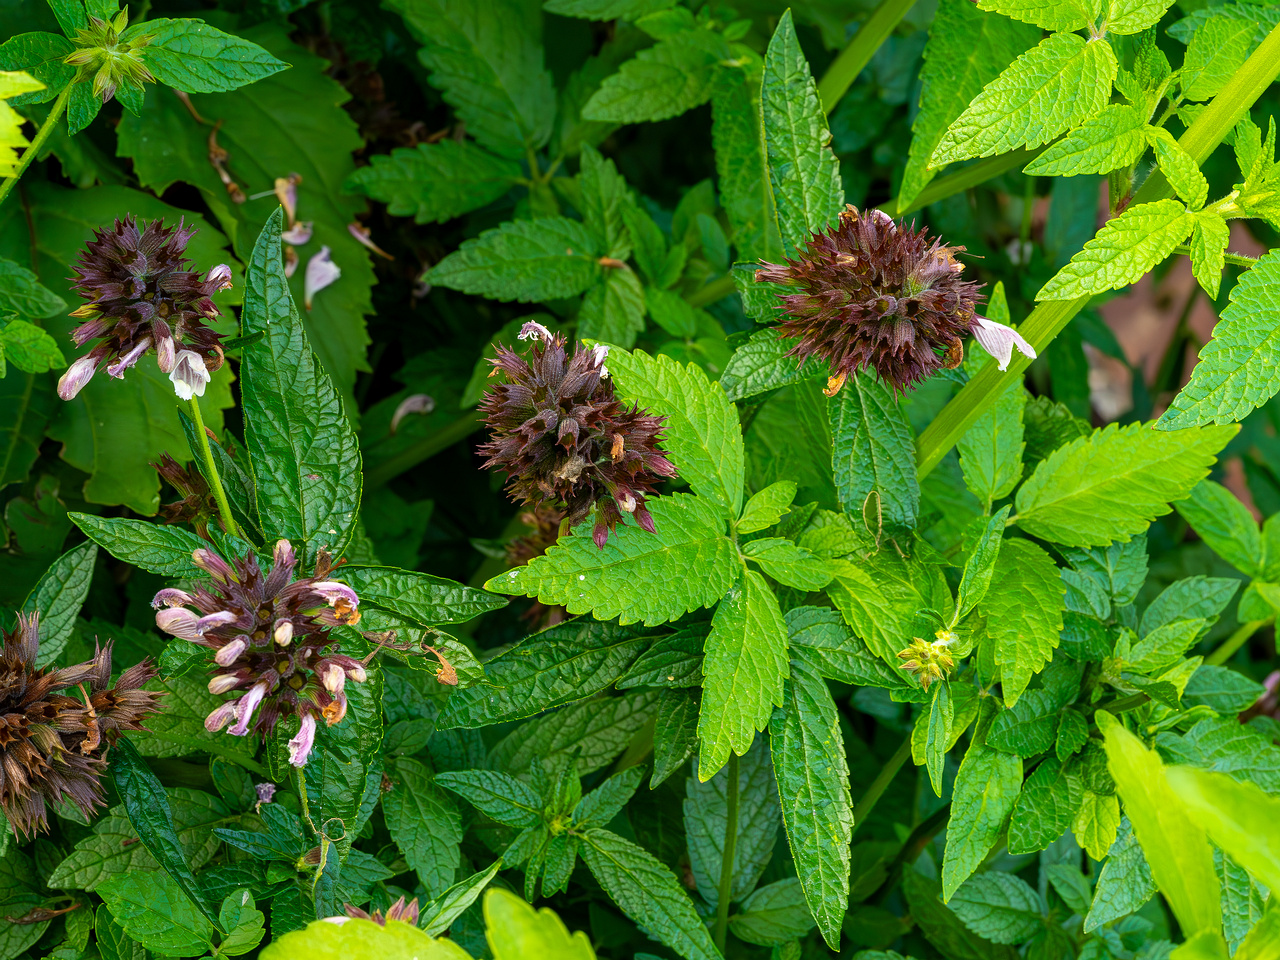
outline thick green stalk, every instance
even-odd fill
[[[981,160],[930,182],[919,194],[904,207],[900,207],[898,198],[892,199],[882,207],[887,211],[896,211],[894,216],[901,217],[960,192],[979,185],[1009,170],[1022,167],[1029,163],[1046,148],[1042,147],[1035,150],[1019,148],[1008,153]]]
[[[1205,665],[1220,665],[1224,663],[1258,630],[1274,622],[1274,617],[1262,620],[1253,621],[1242,624],[1233,634],[1205,659]]]
[[[38,131],[36,136],[24,153],[15,174],[0,184],[0,204],[2,204],[33,161],[61,118],[67,104],[73,84],[69,82],[58,96],[48,116]]]
[[[880,4],[860,27],[850,43],[831,64],[818,83],[818,91],[824,112],[830,113],[878,49],[913,5],[915,0],[881,0]]]
[[[1280,73],[1280,26],[1276,26],[1178,141],[1199,164],[1203,162]],[[997,371],[995,363],[988,363],[947,405],[917,440],[917,474],[923,478],[936,466],[992,401],[1000,388],[1015,378],[1019,378],[1031,361],[1016,351],[1006,372]],[[1051,301],[1040,303],[1025,320],[1019,330],[1039,354],[1052,340],[1089,301],[1088,296],[1068,301]],[[1155,170],[1133,197],[1131,205],[1153,201],[1170,196],[1172,191],[1164,177]]]
[[[728,763],[728,781],[725,831],[714,935],[714,942],[722,955],[725,948],[736,845],[739,798],[739,758],[731,750]]]
[[[857,830],[869,815],[882,795],[911,754],[911,735],[907,734],[895,753],[884,766],[866,792],[858,802],[853,812],[853,833]]]
[[[483,415],[477,410],[465,414],[457,420],[385,461],[365,474],[364,488],[366,492],[380,487],[406,471],[465,438],[480,428],[484,421]]]
[[[199,440],[204,461],[207,479],[213,492],[225,530],[234,537],[239,535],[222,482],[212,455],[208,437],[201,415],[198,397],[193,395],[190,402],[195,430]]]

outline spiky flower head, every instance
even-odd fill
[[[86,303],[71,315],[87,320],[74,330],[71,337],[78,347],[93,339],[101,341],[85,356],[74,362],[59,382],[59,395],[68,400],[77,394],[105,361],[109,375],[119,378],[146,353],[155,352],[160,370],[175,379],[175,388],[202,395],[209,371],[218,369],[224,361],[218,335],[204,323],[218,315],[211,295],[231,285],[230,269],[221,264],[202,278],[184,256],[186,245],[197,230],[180,225],[167,229],[159,217],[140,230],[134,217],[128,215],[110,230],[98,230],[75,265],[75,287]]]
[[[271,569],[264,575],[253,553],[227,561],[203,547],[193,552],[193,561],[211,577],[191,590],[164,588],[152,599],[159,629],[214,651],[210,692],[238,694],[209,713],[204,725],[212,733],[231,725],[227,732],[241,737],[252,731],[265,737],[283,717],[298,716],[302,724],[290,744],[292,765],[303,767],[313,745],[318,720],[332,726],[347,715],[346,681],[363,682],[367,677],[363,663],[339,652],[339,643],[331,635],[332,627],[359,623],[358,596],[348,585],[328,578],[333,566],[327,555],[320,556],[313,576],[294,579],[298,559],[287,539],[275,545]]]
[[[645,494],[653,492],[655,484],[677,473],[659,445],[666,417],[655,416],[617,400],[605,363],[607,347],[577,348],[569,358],[565,339],[536,323],[528,323],[519,338],[535,340],[528,360],[508,349],[499,347],[492,375],[502,372],[506,380],[487,391],[481,405],[493,438],[478,449],[489,458],[484,466],[508,472],[510,498],[528,506],[546,505],[561,508],[569,526],[584,520],[595,505],[594,542],[602,549],[624,513],[633,514],[641,528],[654,532],[653,518],[645,506]]]
[[[948,649],[956,641],[956,634],[947,630],[938,630],[935,641],[926,641],[920,638],[914,638],[912,643],[896,655],[905,662],[900,667],[917,678],[926,691],[933,681],[948,677],[954,666],[954,660]]]
[[[87,82],[92,78],[94,96],[106,104],[123,84],[133,87],[139,98],[145,82],[156,82],[146,65],[142,52],[154,37],[144,34],[132,36],[128,41],[121,38],[128,24],[128,9],[120,11],[113,20],[108,21],[89,15],[87,27],[78,30],[74,42],[78,48],[64,58],[64,62],[78,68],[77,82]]]
[[[1034,357],[1034,351],[1009,328],[975,315],[980,284],[960,279],[964,268],[955,257],[964,247],[946,245],[923,229],[896,224],[888,215],[876,209],[863,214],[849,204],[832,227],[814,234],[797,257],[782,264],[763,263],[755,280],[792,285],[800,291],[780,297],[788,317],[778,328],[782,336],[799,341],[788,354],[805,360],[813,356],[829,364],[828,396],[836,394],[848,376],[868,368],[899,392],[945,367],[957,367],[963,358],[963,337],[982,330],[979,341],[987,350],[992,326],[1013,335],[1020,350]],[[1001,369],[1009,362],[1007,349]]]
[[[417,897],[407,903],[402,895],[398,900],[391,904],[384,913],[376,909],[371,913],[349,903],[344,904],[344,915],[323,918],[326,922],[341,925],[352,919],[360,919],[369,920],[381,926],[386,926],[387,921],[400,921],[417,927],[420,910]]]
[[[162,453],[158,463],[151,464],[159,475],[181,495],[184,499],[160,506],[160,520],[166,524],[190,523],[202,538],[208,539],[207,531],[210,520],[217,518],[217,506],[207,482],[198,471],[186,469],[167,453]]]
[[[139,689],[157,673],[148,659],[122,672],[113,686],[110,682],[112,646],[97,647],[93,658],[81,664],[55,669],[36,667],[39,644],[39,614],[18,614],[13,632],[3,632],[3,649],[0,653],[0,804],[12,825],[25,836],[47,828],[47,808],[68,800],[87,816],[105,803],[100,778],[105,769],[104,752],[123,730],[142,730],[142,720],[157,710],[160,694]]]

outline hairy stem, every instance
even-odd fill
[[[1258,258],[1248,256],[1229,252],[1223,254],[1225,262],[1239,266],[1250,267],[1258,262]],[[1185,243],[1174,248],[1173,254],[1191,256],[1191,247]]]
[[[1199,163],[1203,162],[1280,72],[1280,26],[1276,26],[1177,142]],[[998,371],[995,363],[988,363],[944,408],[917,440],[917,473],[922,479],[937,465],[1011,378],[1020,378],[1031,360],[1016,352],[1006,372]],[[1041,302],[1021,325],[1020,331],[1039,354],[1052,340],[1089,301],[1091,297],[1085,296],[1074,300]],[[1133,198],[1131,206],[1172,196],[1172,190],[1162,174],[1155,169]]]
[[[482,426],[484,418],[480,411],[470,411],[451,424],[417,442],[366,473],[364,480],[364,490],[368,491],[379,488],[406,471],[465,438]]]
[[[830,65],[818,83],[818,93],[825,113],[831,112],[878,49],[913,5],[915,0],[881,0],[880,4],[860,27],[850,43]]]
[[[58,96],[48,116],[37,133],[35,138],[25,152],[14,175],[0,184],[0,205],[6,199],[38,154],[64,113],[73,85],[69,82]]]
[[[911,754],[911,737],[909,733],[904,739],[893,756],[889,759],[855,807],[853,815],[853,829],[855,833],[874,808],[880,798]]]
[[[1220,665],[1224,663],[1258,630],[1275,622],[1273,617],[1261,620],[1253,621],[1242,624],[1235,632],[1204,660],[1206,665]]]
[[[739,758],[731,750],[728,763],[728,782],[725,831],[714,935],[714,942],[722,955],[725,947],[736,847],[736,838],[738,822],[739,788]]]
[[[190,402],[195,430],[199,440],[203,457],[207,479],[213,492],[224,528],[229,535],[238,536],[239,532],[231,512],[230,506],[213,457],[209,441],[200,410],[198,397],[193,395]]]

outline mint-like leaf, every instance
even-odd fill
[[[281,61],[257,44],[218,29],[198,19],[168,19],[163,18],[137,23],[124,31],[121,38],[126,42],[140,34],[153,38],[143,51],[145,63],[157,80],[186,93],[210,93],[231,91],[286,69],[289,65]]]
[[[537,219],[509,221],[464,243],[432,268],[428,275],[431,283],[490,298],[528,302],[576,296],[600,280],[602,268],[597,261],[603,253],[603,240],[592,233],[581,223],[564,217],[545,217]]]
[[[416,223],[443,222],[492,202],[505,194],[521,175],[521,169],[517,163],[482,149],[469,142],[446,139],[436,143],[423,143],[412,149],[398,148],[387,154],[374,154],[368,166],[359,168],[348,177],[345,187],[388,205],[388,212],[396,216],[413,216]]]
[[[582,110],[583,117],[589,120],[631,123],[661,120],[677,116],[704,103],[710,98],[716,64],[730,57],[728,47],[721,34],[699,28],[679,32],[638,53],[636,57],[624,63],[618,72],[604,81]]]
[[[1101,174],[1133,164],[1147,150],[1147,117],[1133,106],[1126,104],[1112,104],[1049,146],[1035,159],[1024,168],[1024,174],[1040,176],[1074,176],[1084,174]]]

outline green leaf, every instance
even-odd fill
[[[1106,23],[1108,31],[1123,35],[1137,34],[1155,25],[1166,11],[1173,5],[1169,0],[1108,0],[1110,9]]]
[[[1230,229],[1226,221],[1212,211],[1200,211],[1197,215],[1191,240],[1191,259],[1193,271],[1198,283],[1212,299],[1217,299],[1222,275],[1225,268],[1225,253],[1230,237]]]
[[[777,331],[771,328],[755,332],[734,352],[719,381],[730,400],[735,402],[806,380],[826,377],[826,370],[817,359],[810,358],[801,363],[787,355],[794,343],[778,337]]]
[[[23,481],[37,458],[47,424],[60,402],[47,377],[15,372],[0,380],[0,485]]]
[[[916,476],[914,439],[910,423],[893,393],[879,378],[868,374],[855,374],[828,407],[833,441],[832,464],[837,493],[846,514],[857,524],[869,515],[872,523],[882,522],[892,528],[914,528],[919,509],[919,484]]]
[[[1080,809],[1073,824],[1072,829],[1080,844],[1095,860],[1104,857],[1114,842],[1121,819],[1118,798],[1113,794],[1097,794],[1086,788]]]
[[[192,550],[207,548],[209,543],[182,528],[120,518],[110,518],[70,512],[69,517],[88,537],[115,557],[158,575],[177,578],[200,578],[203,574],[192,561]]]
[[[97,908],[94,917],[94,930],[97,946],[103,960],[147,960],[148,954],[142,945],[131,939],[113,919],[107,905],[103,904]]]
[[[983,861],[998,838],[1006,820],[1012,811],[1022,785],[1022,763],[1017,757],[996,750],[985,744],[984,720],[980,718],[973,739],[956,775],[941,876],[943,897],[946,902]]]
[[[45,330],[27,321],[15,319],[9,321],[0,331],[0,363],[6,360],[14,365],[18,370],[29,373],[43,373],[66,366],[66,361],[53,337]]]
[[[536,757],[545,765],[576,756],[579,775],[585,776],[613,761],[631,742],[633,737],[653,718],[661,694],[657,691],[634,691],[621,696],[599,698],[563,707],[520,725],[492,748],[489,758],[491,767],[513,774],[523,774]]]
[[[1088,741],[1088,723],[1081,714],[1073,710],[1065,710],[1061,714],[1056,735],[1055,751],[1058,760],[1065,763],[1070,757],[1081,750]]]
[[[387,204],[389,213],[396,216],[413,216],[416,224],[443,222],[484,206],[502,197],[522,174],[519,164],[477,147],[470,142],[446,139],[436,143],[423,143],[412,149],[398,148],[387,154],[375,154],[370,157],[370,165],[356,169],[345,181],[345,189]]]
[[[8,260],[0,260],[0,314],[7,315],[11,314],[29,320],[37,320],[52,316],[65,310],[67,305],[65,300],[41,285],[36,275],[18,264]]]
[[[619,689],[638,686],[662,686],[677,687],[700,686],[702,678],[701,666],[704,641],[711,625],[704,622],[659,639],[640,655],[626,672],[616,682]]]
[[[628,266],[606,270],[602,283],[598,283],[588,291],[578,315],[578,332],[581,337],[604,341],[629,348],[644,329],[645,294],[636,275]]]
[[[950,126],[929,162],[934,166],[974,157],[987,157],[1022,146],[1033,148],[1054,139],[1063,132],[1100,112],[1107,104],[1118,66],[1114,53],[1104,40],[1087,41],[1072,33],[1055,33],[1024,53],[982,91]]]
[[[796,34],[789,9],[780,18],[765,57],[762,96],[764,139],[780,234],[788,253],[833,221],[844,207],[844,193],[837,160],[829,145],[831,137],[818,93]]]
[[[1104,735],[1110,771],[1156,882],[1184,930],[1189,932],[1221,928],[1221,916],[1218,881],[1214,869],[1211,849],[1201,828],[1192,820],[1165,778],[1165,771],[1158,755],[1147,748],[1105,711],[1098,711],[1095,718]]]
[[[582,525],[527,565],[490,579],[485,588],[494,592],[538,597],[544,604],[563,604],[572,615],[590,611],[597,620],[619,619],[622,625],[640,621],[647,625],[665,623],[697,608],[712,605],[732,586],[742,567],[732,543],[723,533],[724,521],[702,498],[673,494],[648,501],[657,533],[649,534],[629,520],[619,525],[602,550],[595,547],[588,525]],[[638,591],[631,589],[635,583],[652,583],[657,589]],[[680,582],[667,579],[680,570]]]
[[[796,546],[793,541],[783,538],[762,538],[748,542],[742,549],[743,555],[759,565],[765,574],[783,585],[806,591],[822,590],[831,580],[833,575],[827,562]]]
[[[604,238],[606,256],[624,260],[631,254],[631,239],[622,215],[622,207],[629,203],[629,188],[612,160],[604,158],[591,144],[584,144],[580,154],[580,172],[577,179],[581,189],[582,213],[585,225],[596,235]]]
[[[802,660],[816,673],[845,683],[902,690],[911,689],[904,675],[871,652],[863,642],[852,634],[840,613],[826,608],[805,606],[793,608],[785,614],[790,634],[789,645],[793,657]]]
[[[697,748],[697,724],[701,693],[697,690],[681,689],[667,689],[662,691],[655,715],[653,772],[650,781],[650,789],[655,789],[681,767]]]
[[[778,796],[767,742],[762,737],[743,756],[738,766],[738,806],[730,901],[739,903],[755,888],[772,857],[780,819]],[[700,894],[712,907],[718,903],[718,890],[724,855],[724,840],[727,827],[727,793],[729,785],[729,770],[723,768],[711,779],[701,780],[695,763],[694,775],[687,778],[683,811],[691,871]]]
[[[911,915],[925,937],[950,960],[1015,960],[1020,954],[1007,945],[998,945],[971,932],[951,909],[943,903],[938,882],[923,875],[913,868],[903,870],[902,886]]]
[[[224,900],[219,912],[220,922],[227,935],[218,946],[219,956],[238,956],[255,949],[264,936],[265,915],[256,908],[255,902],[248,889],[241,889],[229,894]]]
[[[503,0],[481,9],[468,0],[392,0],[386,6],[404,16],[411,33],[424,45],[417,56],[430,73],[429,82],[438,89],[477,142],[503,156],[519,160],[528,149],[541,148],[550,136],[555,106],[551,75],[544,66],[541,38],[541,16],[534,6]]]
[[[457,793],[490,818],[511,826],[522,827],[532,826],[540,822],[542,803],[536,794],[522,782],[504,773],[485,770],[442,772],[434,777],[434,784]]]
[[[1212,16],[1197,29],[1189,44],[1179,76],[1184,99],[1195,101],[1207,101],[1219,92],[1243,63],[1255,45],[1254,36],[1256,26],[1252,21],[1216,16]]]
[[[1154,629],[1133,646],[1130,655],[1126,660],[1128,668],[1136,672],[1154,676],[1168,669],[1180,661],[1183,653],[1207,630],[1208,624],[1204,619],[1176,620],[1162,625]]]
[[[261,960],[294,960],[299,957],[341,957],[345,960],[387,960],[391,958],[410,957],[416,960],[461,960],[466,954],[449,940],[434,940],[424,932],[405,922],[393,922],[383,926],[370,920],[356,919],[339,926],[324,920],[315,920],[301,929],[293,929],[269,943],[260,954]],[[594,960],[593,954],[588,952],[577,954],[563,953],[567,960]],[[495,960],[506,960],[514,955],[495,954]],[[273,934],[277,920],[273,910]],[[294,923],[305,923],[305,919],[300,917]]]
[[[1248,709],[1266,692],[1264,687],[1240,673],[1227,667],[1212,665],[1201,665],[1193,674],[1184,691],[1183,702],[1188,706],[1204,705],[1222,715],[1236,714]]]
[[[1159,167],[1178,197],[1184,201],[1192,210],[1197,210],[1204,205],[1208,190],[1208,183],[1195,160],[1168,131],[1161,128],[1151,128],[1148,132],[1148,139],[1152,144]],[[1202,218],[1196,218],[1195,223],[1199,224]]]
[[[25,72],[45,84],[43,89],[15,95],[5,101],[14,106],[30,103],[42,103],[55,99],[75,76],[76,68],[65,63],[65,57],[76,49],[68,40],[53,33],[41,32],[28,32],[13,36],[0,45],[0,70]]]
[[[1030,939],[1042,925],[1040,895],[1017,876],[1007,873],[991,871],[970,878],[954,894],[948,902],[949,906],[971,931],[995,943],[1006,944],[1018,944]]]
[[[583,833],[582,856],[593,876],[613,902],[629,917],[661,942],[689,960],[718,960],[719,955],[704,924],[672,872],[642,848],[602,828],[591,828]]]
[[[231,738],[219,733],[211,733],[204,726],[205,718],[225,700],[225,696],[209,693],[207,686],[207,678],[198,674],[187,674],[182,676],[170,676],[162,681],[154,681],[151,688],[166,691],[163,712],[147,721],[147,732],[134,733],[132,739],[139,752],[148,757],[177,757],[199,752],[206,752],[233,758],[252,758],[257,746],[250,738]],[[182,640],[172,640],[171,644],[181,644],[196,653],[202,665],[208,662],[206,649]]]
[[[213,949],[214,927],[195,907],[171,877],[162,872],[134,872],[115,876],[97,887],[113,917],[131,938],[140,942],[148,949],[166,956],[195,957]]]
[[[353,587],[362,601],[361,613],[370,618],[364,629],[376,630],[394,628],[409,630],[434,627],[443,624],[464,622],[506,605],[506,601],[490,593],[449,580],[416,571],[345,563],[334,577]]]
[[[1020,854],[1031,853],[1046,849],[1072,827],[1084,799],[1084,788],[1081,778],[1065,769],[1057,759],[1050,757],[1041,762],[1024,784],[1014,808],[1009,827],[1008,844],[1011,853]]]
[[[652,357],[641,351],[617,352],[610,355],[608,364],[620,395],[648,409],[651,414],[667,416],[663,445],[682,478],[702,500],[719,506],[730,520],[738,516],[742,506],[744,475],[744,448],[737,413],[720,385],[709,380],[701,368],[691,363],[686,365],[666,356]]]
[[[71,638],[77,617],[88,594],[97,556],[97,545],[90,540],[72,548],[60,556],[41,577],[28,595],[22,607],[24,614],[38,612],[40,616],[39,626],[40,642],[37,666],[47,666],[55,661]]]
[[[830,561],[836,578],[827,589],[828,596],[857,635],[886,663],[896,668],[900,662],[895,655],[906,645],[903,639],[911,628],[915,612],[923,608],[952,611],[953,605],[939,567],[914,560],[904,561],[887,555],[886,549],[864,562]]]
[[[1041,27],[1049,31],[1076,31],[1093,23],[1101,14],[1101,3],[1097,0],[978,0],[978,9],[1002,14],[1008,17]]]
[[[1026,692],[1012,708],[1000,712],[993,721],[986,739],[987,745],[1027,758],[1046,752],[1053,746],[1061,704],[1047,688],[1041,688]]]
[[[849,901],[850,845],[853,828],[853,809],[846,757],[837,708],[825,681],[805,661],[793,661],[790,676],[784,686],[784,704],[771,718],[770,733],[774,772],[790,849],[799,874],[809,908],[828,944],[837,944]]]
[[[1266,253],[1231,290],[1229,303],[1214,328],[1213,337],[1202,349],[1190,380],[1156,424],[1160,430],[1176,430],[1208,423],[1226,423],[1241,420],[1250,412],[1270,399],[1280,387],[1269,373],[1280,361],[1280,334],[1272,320],[1280,308],[1280,250]]]
[[[646,631],[583,619],[563,623],[525,639],[485,663],[487,682],[452,692],[437,722],[437,729],[472,728],[529,717],[556,706],[593,696],[619,679],[653,640]]]
[[[937,173],[927,165],[946,130],[988,83],[992,81],[1021,53],[1039,41],[1041,33],[1033,27],[999,16],[985,16],[968,0],[942,0],[930,26],[929,35],[923,54],[924,64],[920,71],[920,108],[912,124],[913,135],[898,197],[898,211],[906,210]]]
[[[1131,207],[1108,222],[1062,270],[1043,286],[1036,296],[1036,300],[1068,300],[1117,288],[1135,282],[1173,252],[1176,247],[1187,239],[1195,222],[1195,215],[1177,200],[1166,199]]]
[[[1021,478],[1023,470],[1023,413],[1028,395],[1021,383],[1009,384],[979,416],[956,444],[966,487],[989,509],[991,503],[1009,494]],[[906,449],[914,450],[913,444]]]
[[[1000,550],[989,591],[977,610],[987,617],[987,633],[993,646],[994,663],[1000,668],[1004,701],[1010,708],[1016,703],[1034,673],[1038,673],[1051,658],[1053,651],[1058,645],[1062,622],[1064,588],[1054,561],[1046,551],[1028,540],[1006,540]]]
[[[739,260],[776,260],[781,256],[782,249],[767,162],[762,122],[761,88],[763,79],[763,62],[757,57],[743,57],[740,52],[739,66],[722,67],[715,76],[712,87],[712,137],[721,202],[732,231],[732,241]]]
[[[704,103],[710,98],[717,64],[729,58],[729,49],[721,35],[706,29],[698,28],[679,32],[640,52],[604,81],[582,109],[584,119],[620,123],[633,123],[661,120],[677,116]]]
[[[631,767],[614,775],[579,801],[573,812],[574,824],[585,825],[592,823],[607,824],[619,813],[635,793],[643,779],[645,771],[643,767]]]
[[[1108,854],[1099,874],[1092,906],[1084,921],[1084,931],[1092,931],[1103,924],[1127,915],[1138,909],[1156,893],[1156,885],[1145,857],[1127,819]]]
[[[488,885],[502,865],[500,858],[489,867],[454,885],[421,908],[419,925],[429,936],[436,936],[448,929],[455,919],[471,906]]]
[[[264,806],[259,815],[266,829],[259,831],[243,831],[217,827],[214,834],[221,840],[259,860],[269,861],[274,860],[290,863],[296,862],[306,850],[307,841],[301,819],[277,804]]]
[[[727,762],[730,751],[744,756],[758,731],[765,729],[774,705],[782,705],[783,682],[787,674],[787,628],[775,597],[759,572],[747,571],[716,609],[712,629],[705,646],[703,691],[698,727],[701,746],[699,776],[706,781]]]
[[[754,494],[746,504],[736,526],[740,534],[755,533],[773,526],[785,515],[790,512],[791,505],[795,498],[797,487],[795,481],[777,481]]]
[[[281,61],[257,44],[213,27],[201,20],[160,18],[138,23],[123,32],[122,39],[126,41],[143,34],[151,38],[143,54],[146,65],[158,81],[189,94],[227,92],[257,81],[288,68],[288,64]]]
[[[926,766],[931,786],[938,797],[942,796],[946,754],[952,740],[954,709],[949,683],[945,679],[936,685],[930,708],[927,729],[925,754]]]
[[[1010,506],[1006,504],[988,520],[982,533],[965,563],[957,596],[956,609],[960,618],[965,616],[986,597],[990,587],[1001,546]]]
[[[543,217],[538,219],[510,221],[467,241],[432,268],[428,276],[431,283],[468,293],[498,299],[528,302],[576,296],[602,279],[602,268],[597,261],[602,254],[602,239],[595,236],[581,223],[562,217]]]
[[[729,928],[739,940],[765,946],[776,946],[802,938],[814,925],[814,919],[809,910],[804,894],[802,884],[798,877],[788,877],[757,889],[743,901],[738,912],[729,918]]]
[[[1207,427],[1197,431],[1157,432],[1138,422],[1122,428],[1115,424],[1059,448],[1042,461],[1017,493],[1016,504],[1019,528],[1042,539],[1071,546],[1095,546],[1125,540],[1145,529],[1152,519],[1170,512],[1169,502],[1184,498],[1206,474],[1216,455],[1234,435],[1234,427]]]
[[[1134,164],[1147,148],[1147,118],[1133,106],[1125,104],[1112,104],[1048,147],[1023,169],[1025,174],[1037,176],[1070,176],[1105,173]]]
[[[1210,622],[1223,612],[1240,586],[1238,579],[1227,577],[1220,578],[1195,576],[1176,581],[1164,589],[1151,603],[1143,613],[1139,627],[1140,635],[1144,636],[1165,624],[1181,619],[1200,618]]]
[[[1238,781],[1224,774],[1185,766],[1173,766],[1163,770],[1171,796],[1180,800],[1197,833],[1202,829],[1216,845],[1265,885],[1273,889],[1280,887],[1280,802],[1265,793],[1254,783]],[[1148,850],[1157,881],[1168,897],[1163,878]],[[1210,917],[1207,911],[1200,920],[1206,928]]]
[[[546,11],[566,16],[571,16],[604,21],[622,18],[634,20],[649,14],[675,5],[675,0],[546,0],[543,6]]]
[[[418,761],[402,757],[396,761],[391,777],[394,787],[382,796],[382,805],[388,831],[430,897],[441,896],[451,885],[460,861],[459,845],[463,836],[461,819],[456,804],[432,780],[430,771]]]

